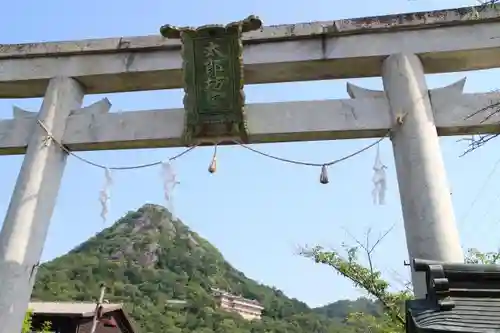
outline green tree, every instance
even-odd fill
[[[356,240],[357,246],[342,245],[342,251],[327,251],[318,246],[311,249],[305,249],[300,253],[304,256],[312,259],[316,262],[330,266],[339,274],[348,279],[357,287],[362,289],[379,302],[383,310],[382,316],[361,312],[354,312],[349,314],[346,319],[346,323],[350,325],[351,331],[360,333],[368,331],[375,333],[392,333],[405,332],[405,322],[404,303],[414,296],[409,288],[398,291],[392,291],[389,282],[383,278],[381,272],[375,269],[372,260],[372,254],[378,244],[389,233],[387,232],[372,246],[363,244]],[[500,252],[489,252],[483,253],[476,249],[469,249],[465,259],[465,263],[482,264],[500,264]],[[368,264],[362,264],[359,258],[360,249],[365,252]]]
[[[472,248],[467,251],[467,254],[465,260],[466,263],[479,264],[499,264],[500,262],[500,252],[486,252],[484,253],[474,248]]]
[[[33,331],[32,322],[32,317],[33,315],[31,310],[28,310],[25,316],[23,323],[22,329],[22,333],[30,333]],[[51,331],[51,323],[49,322],[43,322],[41,329],[36,333],[50,333]]]

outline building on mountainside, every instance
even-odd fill
[[[220,309],[230,312],[238,313],[240,315],[245,319],[250,320],[260,320],[261,318],[262,310],[265,308],[257,301],[244,298],[242,296],[234,295],[230,293],[214,288],[212,288],[212,293],[217,302]]]
[[[500,332],[500,265],[490,265],[445,263],[415,259],[413,266],[416,272],[425,272],[427,284],[427,295],[425,299],[406,301],[406,333],[424,333],[455,332],[471,333],[480,332]]]
[[[40,330],[44,322],[51,322],[51,331],[59,333],[90,333],[93,325],[93,320],[96,310],[96,303],[53,302],[30,302],[29,307],[32,313],[32,327],[33,331]],[[133,333],[137,332],[128,316],[123,309],[122,304],[102,304],[98,313],[99,318],[96,328],[95,333]]]

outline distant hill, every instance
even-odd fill
[[[376,303],[369,299],[365,298],[360,298],[354,301],[348,300],[340,300],[321,307],[315,308],[314,312],[325,316],[329,318],[337,319],[342,318],[346,318],[349,313],[356,312],[361,312],[372,315],[376,316],[380,316],[382,313],[382,308]]]
[[[105,298],[111,302],[123,302],[142,333],[185,333],[189,332],[204,333],[274,332],[299,333],[314,333],[347,332],[348,328],[342,322],[350,306],[344,306],[344,310],[332,310],[335,303],[313,310],[300,300],[287,298],[280,290],[262,285],[250,279],[230,265],[216,248],[179,221],[173,221],[171,215],[164,207],[148,204],[135,211],[130,212],[114,224],[66,254],[42,265],[39,269],[32,299],[48,301],[95,301],[99,294],[99,286],[102,281],[109,288]],[[265,308],[262,321],[248,322],[234,314],[218,311],[210,292],[212,286],[261,302]],[[169,306],[168,300],[187,300],[188,307],[182,308]],[[355,301],[363,308],[367,306]]]

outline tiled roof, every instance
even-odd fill
[[[427,299],[407,301],[407,322],[408,332],[427,332],[496,333],[500,332],[500,265],[454,264],[420,260],[416,259],[414,263],[414,271],[421,271],[426,273],[427,285]]]
[[[85,317],[91,317],[94,315],[96,308],[96,303],[84,303],[62,302],[29,302],[29,308],[36,314],[61,315],[73,315]],[[117,310],[122,309],[122,304],[102,304],[103,313],[105,313]]]

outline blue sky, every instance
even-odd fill
[[[217,174],[210,175],[207,171],[212,152],[210,148],[197,149],[174,164],[181,184],[175,194],[176,212],[187,225],[217,246],[231,263],[250,277],[266,284],[275,286],[313,306],[324,304],[339,299],[357,297],[361,293],[327,267],[318,266],[296,255],[297,246],[318,244],[336,248],[344,241],[351,242],[345,230],[361,239],[369,227],[375,236],[395,224],[395,228],[375,253],[375,261],[390,280],[397,281],[408,276],[403,263],[407,256],[397,184],[390,142],[384,141],[381,146],[382,160],[388,167],[388,190],[386,206],[373,206],[370,195],[374,149],[330,169],[330,185],[322,185],[318,183],[319,169],[285,164],[264,158],[238,147],[219,148]],[[0,43],[14,43],[157,34],[161,24],[188,25],[195,26],[211,23],[223,23],[241,19],[251,14],[259,15],[266,25],[336,19],[453,7],[475,3],[467,0],[400,0],[341,2],[326,0],[314,0],[307,3],[281,0],[255,0],[236,3],[230,0],[174,2],[152,0],[134,1],[105,1],[89,0],[82,2],[52,0],[48,1],[8,1],[3,8],[5,14],[0,22]],[[99,216],[98,192],[104,180],[103,171],[85,164],[71,157],[67,166],[42,259],[47,260],[63,254],[110,224],[129,210],[136,209],[146,202],[163,204],[162,181],[159,168],[114,172],[114,182],[108,223],[104,224]],[[463,245],[488,250],[497,249],[500,213],[496,208],[500,202],[500,194],[495,185],[500,179],[499,171],[488,178],[500,156],[494,142],[470,156],[458,158],[465,145],[456,142],[457,138],[444,138],[441,142]],[[248,102],[261,102],[347,98],[344,80],[251,86],[246,88]],[[262,151],[294,159],[322,162],[338,158],[368,145],[374,140],[350,140],[346,141],[278,144],[257,146]],[[181,107],[182,93],[178,90],[105,95],[113,104],[113,111],[155,108]],[[91,152],[80,155],[107,166],[140,164],[165,159],[177,153],[178,149]],[[429,87],[442,86],[468,76],[466,91],[487,91],[497,88],[499,70],[428,76]],[[5,213],[22,161],[22,156],[1,156],[0,213]],[[0,100],[0,118],[11,118],[13,104],[34,111],[40,107],[41,99]],[[348,81],[370,88],[381,88],[381,78]],[[93,95],[85,98],[86,105],[105,96]]]

